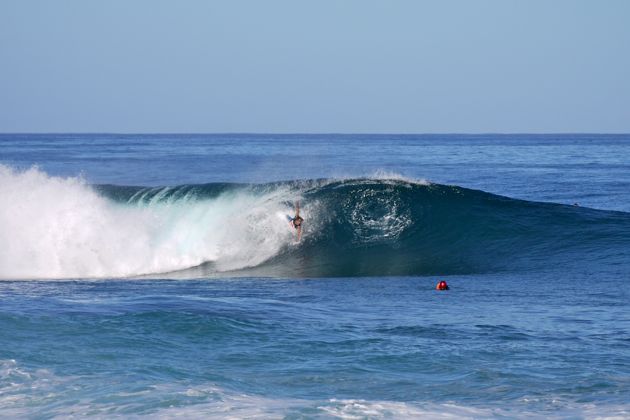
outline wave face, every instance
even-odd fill
[[[0,279],[129,277],[177,272],[184,277],[223,275],[313,276],[442,275],[516,270],[609,259],[613,264],[628,263],[627,249],[630,244],[630,214],[553,204],[522,201],[464,188],[397,179],[362,179],[294,181],[265,184],[210,184],[152,188],[103,185],[91,186],[81,179],[52,177],[34,167],[22,172],[0,165],[0,242],[7,245],[0,252]],[[295,200],[300,200],[305,221],[303,239],[299,244],[287,220]]]

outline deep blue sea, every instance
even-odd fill
[[[630,418],[630,135],[237,135],[1,134],[0,139],[0,418],[132,417],[171,418]],[[288,221],[298,201],[304,224],[301,241]],[[449,291],[434,290],[439,280],[448,281]]]

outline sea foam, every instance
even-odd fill
[[[40,416],[54,418],[97,416],[120,416],[138,418],[168,419],[172,418],[235,419],[248,418],[271,419],[312,417],[354,420],[369,418],[423,418],[440,419],[547,418],[554,419],[583,417],[614,420],[627,418],[630,413],[627,407],[615,405],[580,403],[559,400],[545,406],[544,410],[535,410],[527,401],[514,401],[501,407],[469,406],[453,403],[412,402],[356,399],[317,399],[281,398],[238,392],[210,383],[189,386],[173,383],[159,383],[136,387],[134,393],[109,389],[105,386],[96,386],[90,383],[95,378],[59,375],[44,369],[33,371],[22,367],[14,360],[0,360],[0,409],[6,416],[19,417]],[[58,398],[70,400],[70,404],[58,404]]]
[[[244,191],[231,191],[212,199],[187,198],[174,201],[156,199],[149,202],[119,203],[102,196],[80,177],[52,177],[35,167],[21,172],[0,164],[0,244],[0,279],[74,278],[123,277],[179,270],[210,262],[220,271],[254,266],[275,255],[294,240],[294,234],[285,223],[278,223],[277,212],[289,214],[291,210],[286,201],[279,199],[287,192],[278,187],[267,194],[263,193],[252,194]]]

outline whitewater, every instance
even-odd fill
[[[284,191],[278,190],[265,194],[255,195],[242,192],[227,193],[210,200],[201,200],[190,194],[185,194],[176,200],[160,198],[170,189],[160,189],[149,201],[141,194],[136,201],[132,196],[127,203],[114,202],[101,195],[82,179],[51,177],[35,168],[19,173],[3,165],[0,169],[0,194],[3,198],[0,214],[0,239],[9,245],[0,255],[0,278],[50,278],[119,277],[170,272],[196,266],[206,262],[214,262],[219,271],[258,265],[291,243],[292,236],[285,223],[278,223],[277,213],[288,214],[291,210],[281,203]]]
[[[626,135],[237,135],[1,134],[0,139],[0,417],[267,418],[627,418],[630,398],[630,316],[630,137]],[[288,223],[298,200],[305,221],[302,241]],[[450,284],[448,293],[433,290],[440,279]]]

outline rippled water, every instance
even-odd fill
[[[1,409],[10,414],[64,415],[69,412],[101,414],[153,414],[168,416],[179,412],[217,414],[225,410],[239,416],[254,408],[264,415],[326,415],[329,410],[347,410],[348,401],[361,401],[360,415],[369,415],[377,403],[388,403],[393,415],[403,415],[406,410],[434,410],[451,415],[464,407],[476,416],[503,411],[514,414],[566,415],[573,410],[583,413],[593,406],[622,413],[630,391],[630,320],[627,312],[630,293],[628,282],[587,278],[558,280],[557,275],[543,273],[533,276],[449,276],[450,293],[432,291],[436,278],[343,278],[294,280],[240,279],[180,281],[1,282],[2,312],[0,319],[0,341],[7,344],[3,349]]]

